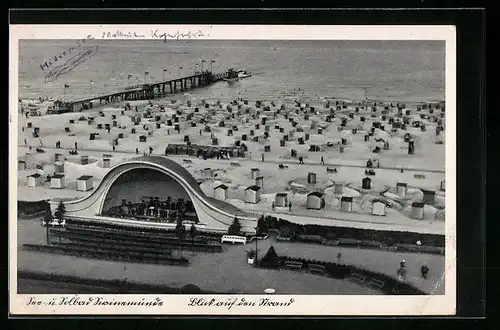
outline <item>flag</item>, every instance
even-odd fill
[[[216,61],[215,60],[211,60],[211,63],[215,63]]]
[[[179,69],[182,70],[184,68],[181,66],[179,66]]]
[[[36,169],[39,170],[43,170],[44,168],[44,166],[42,165],[36,164]]]
[[[207,61],[203,60],[200,62],[204,63]]]
[[[128,79],[132,78],[133,76],[129,74],[127,78]]]
[[[69,88],[69,85],[65,84],[64,83],[64,88]]]
[[[89,83],[94,84],[94,81],[92,80],[89,81],[91,82]]]
[[[167,69],[163,69],[163,72],[167,72]]]
[[[143,74],[148,75],[149,75],[149,71],[148,73],[147,71]]]

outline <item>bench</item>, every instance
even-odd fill
[[[336,168],[332,168],[328,167],[326,169],[327,172],[332,173],[337,173],[337,172]]]
[[[235,166],[239,166],[237,167],[241,166],[241,164],[237,162],[231,162],[230,165]]]
[[[303,263],[301,262],[290,261],[286,261],[285,263],[285,267],[292,269],[301,269],[303,265]]]
[[[350,280],[359,284],[364,284],[366,280],[366,277],[362,275],[355,273],[351,276]]]
[[[385,282],[378,280],[374,278],[372,278],[368,283],[369,286],[376,289],[380,289],[384,286]]]
[[[312,273],[321,274],[321,275],[325,273],[325,266],[320,265],[316,264],[309,264],[309,271]]]

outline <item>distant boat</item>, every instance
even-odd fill
[[[222,79],[229,82],[233,82],[244,78],[250,77],[253,75],[245,70],[241,70],[229,69],[228,72],[228,74],[226,78],[224,78]]]

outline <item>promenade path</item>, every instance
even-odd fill
[[[278,294],[379,294],[375,290],[358,285],[348,281],[332,279],[303,272],[256,269],[246,263],[246,250],[255,248],[255,242],[245,245],[224,245],[223,253],[192,253],[189,249],[189,241],[185,244],[183,255],[189,259],[191,264],[189,267],[184,267],[138,264],[79,258],[26,251],[22,251],[22,243],[45,244],[45,230],[40,225],[40,220],[18,220],[18,249],[17,254],[18,268],[22,270],[43,272],[102,279],[125,279],[142,283],[156,283],[175,287],[194,284],[205,290],[230,293],[261,293],[268,287],[274,288]],[[326,261],[336,261],[336,256],[340,251],[342,255],[341,262],[394,276],[401,260],[406,260],[408,267],[408,280],[417,287],[431,294],[444,294],[444,280],[445,260],[444,256],[424,254],[393,252],[352,248],[343,248],[313,244],[278,242],[271,236],[266,240],[257,241],[259,257],[263,256],[271,245],[275,247],[277,254]],[[425,261],[430,269],[428,280],[419,276],[420,267]]]
[[[366,165],[360,164],[338,163],[326,163],[322,164],[317,162],[310,162],[304,161],[303,165],[319,167],[322,167],[326,169],[326,167],[343,167],[366,168]],[[439,173],[445,173],[444,170],[403,167],[389,167],[381,166],[376,169],[389,170],[393,170],[398,171],[403,170],[405,171]],[[107,150],[101,149],[92,149],[78,148],[78,152],[100,152],[110,154],[116,153],[117,154],[125,154],[136,155],[135,151],[121,150],[117,150],[113,151],[108,149]],[[238,162],[243,163],[256,163],[254,164],[262,163],[260,157],[248,158],[244,158],[222,159],[216,160],[222,163]],[[30,148],[28,147],[36,148],[62,150],[69,151],[75,148],[57,148],[53,146],[45,146],[41,147],[37,145],[24,144],[17,146],[21,148]],[[265,159],[264,163],[280,164],[287,165],[298,164],[298,161]],[[185,155],[177,155],[169,154],[168,157],[190,158],[194,158],[196,157]],[[161,156],[165,154],[163,149],[161,153],[156,150],[151,154]],[[141,151],[139,155],[142,155]]]

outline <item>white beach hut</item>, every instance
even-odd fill
[[[64,171],[65,166],[64,168],[64,162],[57,161],[59,162],[55,162],[54,167],[54,171],[56,174],[60,174],[64,173],[65,169]]]
[[[288,204],[288,197],[287,193],[276,193],[275,198],[275,206],[278,207],[286,207]]]
[[[245,190],[245,202],[248,203],[253,203],[255,204],[259,202],[260,200],[260,192],[261,188],[259,186],[253,185],[254,186],[247,187]]]
[[[259,176],[255,178],[255,185],[260,187],[262,190],[263,188],[264,177],[263,176]]]
[[[312,192],[307,195],[307,209],[317,209],[317,210],[321,209],[325,207],[325,203],[324,194],[320,192]]]
[[[220,184],[214,188],[214,198],[219,200],[224,201],[228,198],[228,191],[229,187],[223,184]]]
[[[110,158],[103,158],[102,161],[102,167],[105,168],[110,168],[111,165]]]
[[[42,177],[40,174],[36,173],[35,173],[27,177],[28,183],[27,181],[28,187],[33,187],[40,186],[42,183]]]
[[[342,194],[343,192],[343,185],[340,183],[335,183],[334,186],[334,193],[337,194]]]
[[[51,188],[56,189],[61,189],[65,187],[65,175],[63,174],[56,174],[51,177]]]
[[[372,215],[383,216],[387,215],[386,214],[386,204],[383,202],[379,200],[375,200],[372,204]]]
[[[424,216],[424,203],[420,202],[413,202],[412,205],[411,211],[410,218],[420,220],[422,220]]]
[[[260,170],[257,168],[252,168],[251,171],[251,178],[254,179],[255,179],[260,176]]]
[[[213,172],[212,168],[204,168],[203,173],[204,177],[209,178],[211,178],[213,176]]]
[[[26,161],[24,160],[18,160],[18,169],[19,171],[26,170]]]
[[[407,185],[406,183],[398,182],[396,185],[396,191],[397,195],[401,197],[405,197],[407,190]]]
[[[341,198],[341,211],[344,212],[352,212],[352,209],[353,197],[344,196],[342,197]]]
[[[88,191],[92,189],[93,189],[93,176],[87,175],[83,175],[78,178],[77,179],[77,190],[80,191]]]
[[[435,191],[427,190],[422,190],[423,194],[423,203],[426,204],[433,204],[435,201]]]

